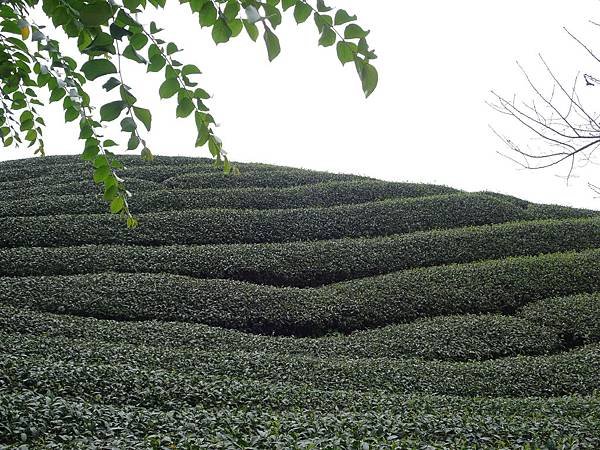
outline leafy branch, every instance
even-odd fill
[[[149,7],[164,8],[167,0],[123,0],[121,5],[111,0],[5,0],[0,5],[0,135],[5,146],[18,145],[26,141],[30,146],[39,143],[36,153],[43,154],[42,128],[45,124],[34,105],[44,105],[37,97],[37,89],[46,87],[50,94],[49,102],[63,101],[65,123],[79,120],[80,139],[84,141],[82,157],[92,165],[94,182],[103,186],[103,195],[113,213],[120,214],[131,228],[138,223],[129,209],[127,200],[130,195],[118,173],[123,167],[110,148],[120,146],[117,142],[103,137],[103,124],[120,119],[120,130],[128,136],[125,148],[130,151],[140,148],[143,159],[152,159],[152,154],[140,132],[140,122],[150,133],[152,118],[150,110],[139,106],[130,86],[125,83],[124,62],[130,60],[144,66],[148,72],[162,72],[165,77],[159,88],[159,96],[164,99],[176,97],[176,117],[186,118],[193,115],[196,126],[195,147],[207,147],[217,166],[227,173],[238,170],[229,163],[221,141],[214,131],[215,121],[204,101],[211,96],[191,78],[201,74],[197,65],[178,62],[173,56],[181,50],[175,43],[163,41],[158,35],[161,31],[153,21],[147,28],[136,19]],[[312,15],[319,34],[318,44],[327,48],[336,44],[337,57],[343,65],[353,61],[366,96],[371,95],[378,83],[377,72],[371,61],[377,57],[366,41],[369,33],[355,23],[357,18],[342,9],[335,10],[319,0],[314,5],[306,0],[181,0],[196,14],[201,28],[209,28],[214,42],[218,45],[237,37],[244,30],[253,42],[261,36],[257,24],[261,22],[268,58],[271,62],[280,54],[281,48],[276,29],[282,22],[285,11],[293,8],[295,23],[302,24]],[[63,54],[57,41],[48,37],[43,26],[29,24],[30,8],[41,3],[43,11],[54,27],[62,29],[70,39],[76,39],[78,51],[88,59],[79,68],[75,59]],[[82,85],[104,78],[103,87],[108,93],[118,87],[119,98],[100,105],[98,121],[96,109]],[[37,42],[37,52],[30,52],[26,41]],[[18,120],[14,112],[23,110]]]

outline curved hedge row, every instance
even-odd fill
[[[331,182],[285,188],[228,188],[206,189],[153,189],[144,191],[135,191],[129,202],[131,209],[137,214],[149,212],[194,209],[217,208],[250,209],[282,209],[308,207],[326,207],[347,204],[355,204],[395,198],[408,198],[457,193],[454,189],[433,185],[368,181]],[[106,212],[107,206],[103,199],[93,197],[88,194],[53,197],[37,197],[8,201],[0,201],[0,217],[13,216],[42,216],[66,214],[94,214]]]
[[[17,276],[40,275],[69,275],[112,271],[125,273],[130,272],[167,273],[203,278],[223,278],[279,286],[314,287],[330,283],[388,273],[412,268],[495,259],[511,256],[528,256],[572,250],[583,250],[600,247],[600,217],[557,221],[553,220],[511,223],[487,226],[419,232],[385,237],[271,244],[164,246],[149,247],[113,245],[45,248],[35,247],[20,247],[0,250],[0,275]]]
[[[401,358],[407,356],[415,356],[426,359],[463,361],[480,360],[519,355],[537,355],[553,353],[566,348],[566,343],[560,339],[556,330],[520,318],[498,315],[473,315],[440,317],[361,331],[347,335],[335,335],[318,338],[292,338],[255,335],[197,324],[164,323],[159,321],[141,322],[118,322],[73,316],[54,315],[0,305],[0,330],[50,337],[59,336],[80,339],[92,339],[96,336],[102,336],[103,340],[122,344],[159,346],[168,345],[173,347],[188,346],[207,352],[235,351],[281,353],[323,358],[332,357],[363,358]]]
[[[0,302],[16,306],[32,307],[37,310],[120,320],[157,320],[194,322],[266,334],[320,335],[330,331],[348,331],[410,321],[430,316],[475,313],[512,312],[530,302],[554,296],[600,291],[600,249],[578,253],[554,254],[412,270],[336,284],[318,289],[278,288],[227,280],[203,280],[171,275],[131,274],[106,274],[44,277],[0,278]]]
[[[600,342],[600,293],[557,298],[552,298],[539,301],[525,306],[519,313],[519,317],[557,330],[566,341],[574,345],[589,343]]]
[[[24,167],[17,170],[0,166],[0,190],[17,189],[24,189],[41,184],[49,185],[54,184],[62,184],[77,181],[86,181],[92,177],[92,169],[89,163],[82,161],[57,165]],[[171,164],[132,165],[118,170],[119,175],[126,180],[132,178],[158,182],[162,182],[170,178],[186,175],[191,177],[214,176],[218,178],[227,177],[221,170],[205,160],[196,161],[192,160],[184,164],[175,165]],[[283,171],[293,174],[297,174],[301,177],[307,174],[325,174],[321,172],[314,172],[306,169],[286,168],[257,164],[243,164],[237,167],[244,173],[250,173],[246,177],[258,172],[276,173]],[[353,175],[352,178],[357,179],[363,178]]]
[[[35,181],[32,186],[25,189],[12,189],[2,191],[2,197],[3,201],[12,201],[16,203],[15,208],[18,208],[19,200],[34,198],[43,199],[50,199],[57,196],[70,195],[84,195],[91,196],[95,194],[100,195],[102,192],[101,187],[97,185],[92,181],[90,175],[90,179],[85,181],[77,181],[60,184],[47,184],[44,182]],[[162,188],[160,184],[152,181],[133,179],[127,179],[127,188],[133,192],[160,189]]]
[[[190,173],[174,176],[163,181],[164,185],[170,188],[209,188],[242,187],[287,187],[319,183],[329,181],[373,180],[370,178],[344,174],[338,174],[325,172],[307,171],[299,169],[293,169],[281,168],[283,169],[263,170],[246,170],[237,175],[229,175],[222,173],[212,173],[198,174]]]
[[[42,392],[59,392],[64,395],[94,398],[113,404],[127,403],[152,407],[163,405],[201,405],[208,401],[204,393],[208,386],[230,379],[258,382],[262,385],[283,382],[307,388],[329,390],[385,391],[390,394],[434,394],[466,396],[530,396],[591,395],[600,388],[600,347],[595,344],[571,351],[549,356],[522,356],[475,362],[426,361],[416,358],[391,359],[381,358],[317,358],[300,355],[271,354],[263,352],[203,352],[190,348],[153,347],[125,345],[104,342],[98,339],[85,341],[38,337],[0,333],[0,338],[11,355],[0,359],[0,383],[13,389],[32,389]]]
[[[345,237],[380,236],[439,228],[451,228],[472,225],[492,224],[531,218],[524,210],[504,201],[481,194],[456,194],[412,199],[396,199],[353,205],[345,205],[326,208],[313,208],[278,210],[197,210],[151,213],[139,215],[140,225],[134,230],[127,230],[117,216],[105,215],[34,217],[0,217],[0,229],[5,231],[0,237],[0,247],[81,245],[90,243],[103,244],[137,244],[150,245],[248,243],[304,241],[331,239]]]
[[[207,406],[152,409],[125,405],[100,404],[76,398],[67,398],[25,390],[17,393],[0,388],[0,422],[7,424],[0,432],[0,442],[17,447],[38,448],[66,447],[71,448],[169,448],[220,449],[245,448],[250,441],[255,448],[300,448],[303,443],[317,445],[321,448],[366,448],[391,449],[424,447],[440,449],[447,448],[474,449],[489,448],[564,448],[595,449],[600,446],[598,410],[600,403],[592,397],[572,397],[556,399],[458,399],[454,397],[391,397],[397,403],[386,408],[389,403],[382,395],[371,394],[372,401],[364,401],[364,396],[357,392],[339,392],[335,399],[344,405],[360,404],[363,410],[333,409],[318,411],[304,405],[316,403],[316,398],[325,397],[331,404],[333,396],[328,392],[311,391],[271,387],[267,392],[269,405],[279,399],[286,406],[275,409],[262,405],[253,406],[250,411],[231,402],[216,409]],[[257,390],[254,385],[232,382],[233,386],[222,383],[215,387],[227,400],[243,388]],[[285,401],[285,397],[304,400],[295,411]],[[68,436],[64,434],[65,429],[72,431]],[[234,400],[248,397],[241,394]]]

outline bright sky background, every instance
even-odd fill
[[[578,71],[600,75],[600,66],[563,32],[563,25],[592,42],[598,42],[600,30],[587,22],[600,17],[596,0],[563,1],[559,0],[431,0],[409,1],[375,0],[329,0],[332,4],[357,14],[362,27],[372,30],[369,39],[378,54],[379,89],[365,101],[353,66],[341,67],[333,49],[316,47],[318,37],[312,21],[296,27],[290,12],[278,30],[283,54],[270,64],[262,40],[254,45],[245,35],[216,48],[207,29],[201,30],[188,8],[172,0],[166,10],[148,15],[166,29],[163,38],[173,40],[186,50],[178,56],[179,61],[195,63],[204,71],[199,84],[215,96],[210,102],[226,150],[233,161],[254,161],[338,172],[356,173],[389,180],[440,183],[471,191],[486,190],[501,192],[538,202],[555,203],[600,209],[600,202],[586,185],[588,181],[600,183],[600,166],[580,170],[569,186],[558,175],[566,174],[566,166],[541,172],[525,171],[496,153],[506,149],[487,127],[490,123],[516,140],[527,137],[524,129],[503,119],[486,105],[491,88],[509,96],[516,92],[526,99],[533,98],[514,62],[518,59],[535,78],[544,79],[536,56],[540,51],[565,82],[571,82]],[[207,156],[208,150],[194,148],[195,132],[192,119],[175,119],[175,100],[159,102],[157,91],[162,75],[143,73],[132,64],[125,72],[126,82],[133,86],[141,105],[153,109],[153,130],[148,140],[154,154]],[[63,125],[60,105],[48,107],[47,154],[80,153],[76,125]],[[0,150],[0,160],[29,156],[29,151]],[[106,94],[99,90],[97,99],[107,99]]]

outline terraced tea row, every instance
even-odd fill
[[[243,448],[251,443],[256,448],[279,448],[302,449],[314,445],[324,448],[371,448],[385,449],[418,448],[427,443],[428,448],[443,449],[447,448],[478,449],[484,444],[496,448],[512,448],[517,446],[594,449],[600,445],[597,410],[600,406],[598,399],[575,397],[548,400],[482,399],[459,399],[452,397],[393,397],[388,401],[381,395],[361,396],[355,392],[341,392],[333,399],[329,410],[295,409],[272,410],[258,405],[250,414],[246,409],[234,406],[210,407],[184,407],[169,411],[132,406],[115,406],[39,394],[29,391],[12,392],[0,388],[0,422],[6,424],[2,435],[4,444],[22,446],[24,434],[29,447],[51,448],[56,441],[70,448],[92,448],[98,445],[114,448],[158,448],[176,445],[182,448],[213,449]],[[344,405],[358,404],[363,410],[349,411],[334,407],[334,401]],[[312,400],[320,396],[321,392],[304,390],[302,394]],[[329,391],[322,393],[330,399]]]
[[[0,247],[35,246],[56,246],[90,244],[133,244],[150,245],[248,243],[306,241],[346,237],[379,236],[440,228],[452,228],[464,226],[500,223],[517,220],[562,217],[565,213],[572,217],[584,217],[598,214],[593,211],[549,208],[536,210],[534,214],[503,200],[483,194],[457,194],[411,199],[399,199],[324,208],[312,208],[277,210],[195,210],[141,214],[138,219],[144,224],[133,230],[125,229],[118,217],[103,215],[33,217],[0,217],[0,228],[7,231],[0,235]]]
[[[472,313],[511,312],[531,302],[554,296],[600,291],[600,249],[577,253],[555,254],[532,257],[513,258],[466,264],[417,269],[340,283],[317,289],[278,288],[228,280],[205,280],[165,274],[107,274],[41,277],[0,278],[0,303],[46,311],[119,320],[160,320],[194,322],[266,334],[320,335],[332,331],[348,331],[410,321],[429,316]]]
[[[150,247],[113,245],[45,248],[27,247],[0,249],[0,275],[11,276],[54,275],[68,275],[103,272],[129,272],[166,273],[202,278],[222,278],[279,286],[314,286],[419,267],[469,262],[574,250],[578,251],[600,247],[600,218],[535,221],[411,233],[384,237],[270,244],[163,246]]]
[[[193,348],[161,346],[155,347],[107,342],[98,339],[88,340],[37,337],[1,332],[0,379],[3,386],[16,390],[31,389],[39,393],[56,392],[65,397],[76,397],[86,400],[118,405],[134,405],[152,408],[209,405],[211,398],[216,398],[216,406],[227,404],[219,387],[231,380],[257,382],[265,394],[269,393],[265,385],[287,384],[303,388],[334,391],[386,392],[390,395],[425,394],[467,396],[516,397],[549,397],[565,395],[589,395],[600,388],[600,344],[594,344],[551,356],[521,356],[473,362],[426,361],[416,358],[391,359],[387,358],[356,358],[334,357],[320,358],[276,353],[232,351],[205,352]],[[266,394],[262,399],[250,391],[244,401],[247,407],[252,407],[252,397],[264,406],[276,407],[282,400],[276,398],[274,405]]]
[[[556,308],[555,322],[571,323],[570,329],[553,323],[546,326],[527,319],[537,317],[535,307],[516,317],[496,315],[480,315],[450,316],[419,320],[408,324],[394,325],[343,335],[330,335],[319,339],[259,336],[197,324],[164,323],[159,321],[139,322],[117,322],[72,316],[54,315],[0,305],[0,329],[37,336],[94,339],[97,335],[112,342],[154,346],[191,347],[206,352],[241,351],[303,355],[308,357],[385,358],[402,358],[406,356],[416,356],[426,359],[451,360],[482,360],[515,355],[537,355],[554,353],[571,348],[575,344],[599,342],[598,326],[593,323],[594,318],[598,318],[598,308],[594,309],[598,296],[587,296],[552,299],[550,303],[575,301],[579,307],[572,310]]]
[[[133,232],[108,213],[82,162],[71,156],[0,164],[0,416],[0,448],[262,448],[266,449],[417,448],[600,448],[600,212],[549,205],[537,205],[505,194],[460,192],[443,186],[383,182],[362,177],[242,163],[242,176],[232,177],[213,171],[207,159],[166,158],[147,164],[127,156],[122,174],[134,194],[130,202],[141,223]]]
[[[314,207],[325,207],[346,204],[363,203],[394,198],[406,198],[438,195],[456,192],[452,189],[434,185],[399,183],[391,183],[374,180],[357,181],[331,182],[285,188],[251,188],[183,189],[165,189],[153,184],[149,190],[137,190],[129,202],[132,209],[138,214],[147,212],[209,208],[264,209]],[[101,197],[88,194],[64,195],[55,197],[41,196],[5,201],[0,201],[0,217],[9,216],[39,216],[69,214],[97,214],[107,212],[107,204]]]

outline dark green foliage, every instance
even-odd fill
[[[165,448],[176,443],[177,448],[195,448],[226,449],[245,446],[250,441],[258,448],[283,448],[304,449],[311,443],[322,448],[360,448],[366,445],[379,449],[419,448],[425,445],[437,449],[453,448],[474,449],[482,447],[514,448],[529,444],[533,448],[570,448],[593,449],[600,445],[598,408],[600,404],[596,398],[570,397],[550,400],[534,399],[467,399],[445,396],[402,397],[339,391],[334,397],[331,393],[299,391],[293,398],[311,407],[272,410],[258,404],[251,413],[235,405],[216,408],[204,407],[180,407],[171,411],[130,406],[117,406],[24,391],[17,394],[0,390],[0,421],[6,425],[5,442],[20,445],[23,432],[30,444],[50,449],[54,440],[72,448],[91,448],[98,444],[112,448]],[[251,386],[227,380],[228,384],[214,386],[221,393],[243,392],[246,399]],[[292,396],[292,387],[287,392],[282,388],[279,393],[280,400]],[[322,408],[317,409],[313,406],[321,395],[325,397]],[[357,406],[350,411],[334,408],[340,404]],[[275,399],[275,389],[271,387],[268,399]]]
[[[132,231],[123,228],[117,218],[99,215],[36,217],[0,217],[0,228],[6,231],[0,237],[0,247],[78,245],[90,243],[104,244],[119,243],[152,245],[281,242],[305,240],[334,239],[344,237],[379,236],[440,228],[446,228],[507,222],[531,217],[524,210],[504,201],[482,194],[455,194],[411,199],[397,199],[343,206],[279,210],[197,210],[151,213],[140,215],[143,224]],[[573,210],[573,217],[590,215],[595,212]],[[552,214],[540,214],[538,218],[552,218]]]
[[[470,360],[482,360],[506,356],[548,354],[567,348],[566,343],[561,341],[556,330],[523,319],[498,315],[473,315],[440,317],[356,332],[349,335],[331,335],[319,339],[279,337],[251,335],[233,330],[220,329],[200,324],[165,323],[160,321],[136,322],[123,322],[50,314],[0,305],[0,330],[49,337],[64,337],[74,339],[92,339],[98,336],[115,343],[160,346],[168,342],[171,347],[192,346],[197,349],[207,352],[240,351],[303,355],[309,357],[388,358],[401,358],[405,356],[416,356],[426,359],[465,361]]]
[[[174,190],[163,189],[155,182],[148,181],[146,190],[141,186],[137,185],[136,195],[128,202],[137,213],[191,209],[218,208],[224,204],[233,209],[262,209],[320,207],[361,203],[394,198],[408,198],[449,193],[454,190],[442,186],[383,182],[379,181],[359,181],[329,182],[280,189],[268,187],[262,188],[230,188]],[[72,213],[83,214],[94,214],[106,212],[106,203],[99,197],[87,194],[52,197],[35,197],[9,201],[0,201],[0,216],[34,216],[56,215]],[[143,175],[136,171],[136,175]]]
[[[413,268],[524,255],[534,255],[571,250],[583,250],[600,246],[600,219],[592,218],[555,221],[537,221],[414,233],[378,238],[366,238],[272,244],[214,245],[193,246],[185,245],[148,247],[142,246],[94,246],[44,248],[34,247],[22,247],[10,249],[0,249],[0,275],[66,275],[113,271],[120,272],[170,273],[201,278],[224,278],[280,286],[314,286]]]
[[[11,189],[2,192],[4,201],[13,202],[8,205],[8,208],[14,208],[11,215],[18,215],[18,205],[22,199],[26,199],[35,198],[39,201],[54,201],[52,199],[58,196],[71,195],[76,194],[89,196],[94,203],[96,198],[101,198],[101,191],[96,184],[91,181],[75,181],[62,184],[54,184],[46,185],[42,183],[30,187],[26,189]],[[159,184],[155,182],[144,180],[128,179],[128,186],[141,190],[150,190],[160,188]]]
[[[477,263],[417,269],[330,285],[319,289],[277,288],[227,280],[204,280],[164,274],[105,274],[73,276],[0,278],[0,303],[32,307],[38,310],[121,320],[144,320],[153,319],[194,322],[267,334],[319,335],[329,331],[346,331],[409,321],[426,316],[496,312],[512,312],[530,302],[553,296],[589,292],[600,290],[600,249],[581,253],[555,254],[534,257],[514,258]]]
[[[526,306],[519,312],[519,316],[533,322],[553,328],[559,332],[563,338],[572,345],[580,345],[584,343],[600,342],[600,293],[591,295],[582,295],[563,298],[552,298],[539,301]]]
[[[238,175],[234,176],[229,176],[226,174],[214,172],[205,174],[201,173],[191,173],[180,175],[164,180],[163,183],[167,188],[207,188],[230,187],[274,187],[279,188],[324,182],[327,181],[350,181],[359,178],[353,175],[339,174],[320,172],[280,169],[281,170],[263,171],[245,171]]]
[[[244,175],[229,178],[211,174],[209,161],[161,157],[145,166],[124,156],[129,186],[139,183],[129,202],[142,221],[137,229],[127,230],[105,210],[102,200],[86,196],[101,190],[86,180],[81,163],[69,157],[1,164],[0,255],[0,448],[254,448],[259,449],[600,448],[600,309],[600,223],[597,212],[528,202],[497,193],[463,193],[445,187],[389,182],[254,164],[239,164]],[[186,189],[168,187],[180,183],[201,187]],[[330,42],[324,28],[322,43]]]
[[[238,401],[250,407],[262,401],[265,407],[281,408],[287,400],[280,398],[269,401],[268,385],[295,387],[301,391],[307,388],[322,391],[385,391],[391,395],[431,394],[438,395],[509,397],[552,397],[564,395],[589,395],[600,388],[600,347],[596,344],[550,356],[521,356],[474,362],[427,361],[416,358],[360,358],[334,357],[318,358],[302,355],[261,352],[230,351],[226,350],[207,352],[191,347],[149,346],[112,343],[101,339],[79,340],[59,338],[29,337],[25,335],[0,333],[3,348],[10,355],[0,361],[0,379],[3,385],[15,390],[30,389],[40,392],[60,392],[61,396],[82,398],[108,404],[131,404],[152,408],[205,405],[215,406],[227,404],[227,394],[220,388],[229,381],[235,390],[235,381],[258,385],[264,396],[253,390],[237,393]]]

